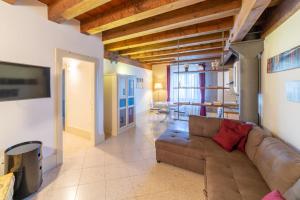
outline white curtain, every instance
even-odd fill
[[[180,65],[179,68],[179,72],[184,72],[182,73],[178,73],[178,66],[176,65],[171,65],[170,68],[170,101],[175,103],[178,102],[183,102],[190,103],[197,102],[199,103],[201,99],[200,86],[199,73],[195,72],[191,72],[193,71],[199,70],[199,66],[197,65],[189,65],[188,69],[190,72],[185,72],[184,73],[185,69],[184,65]],[[180,111],[185,113],[188,115],[199,115],[200,111],[200,106],[194,106],[188,105],[190,106],[180,106]]]
[[[200,88],[199,73],[192,72],[182,73],[175,73],[178,72],[178,66],[176,65],[171,65],[170,68],[170,98],[171,102],[200,102],[201,96],[199,86]],[[199,70],[199,69],[198,65],[189,65],[189,71],[194,71]],[[179,72],[184,72],[185,70],[183,65],[179,65]]]

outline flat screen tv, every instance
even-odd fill
[[[41,67],[37,66],[20,64],[3,62],[0,61],[0,101],[5,101],[26,99],[39,98],[47,98],[51,96],[50,91],[50,67]]]

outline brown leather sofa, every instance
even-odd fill
[[[178,131],[168,130],[159,137],[155,142],[156,148],[156,158],[158,162],[164,162],[205,175],[205,194],[208,200],[259,200],[272,190],[279,190],[287,200],[300,200],[300,154],[292,148],[278,139],[271,136],[270,133],[256,126],[252,130],[249,134],[245,148],[245,154],[239,151],[227,152],[214,142],[211,138],[220,129],[221,120],[214,118],[208,118],[196,116],[190,116],[189,123],[189,133]]]

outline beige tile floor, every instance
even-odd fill
[[[110,138],[96,147],[91,147],[82,139],[67,133],[64,136],[64,163],[63,165],[48,172],[44,175],[44,181],[39,192],[29,197],[28,200],[34,200],[38,199],[49,200],[200,200],[204,199],[203,192],[204,185],[203,176],[195,173],[178,168],[162,163],[156,163],[155,154],[154,141],[157,136],[168,127],[174,129],[187,130],[187,123],[178,121],[167,123],[159,123],[159,120],[163,117],[152,113],[148,113],[138,117],[137,127],[118,136]]]

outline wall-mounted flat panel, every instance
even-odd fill
[[[19,64],[12,63],[0,62],[0,101],[19,100],[24,99],[39,98],[43,98],[50,97],[50,68]]]

